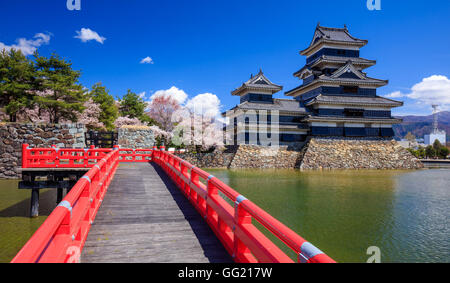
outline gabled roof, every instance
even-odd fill
[[[349,68],[350,72],[353,76],[344,75],[349,65],[347,64],[333,73],[332,76],[321,75],[310,83],[301,85],[284,93],[288,96],[297,96],[315,88],[321,85],[334,85],[355,86],[359,86],[363,87],[366,86],[376,87],[380,87],[384,86],[388,84],[388,80],[381,80],[369,77],[359,71],[351,64]]]
[[[304,66],[304,67],[295,73],[294,72],[294,76],[300,78],[300,79],[304,79],[312,75],[313,75],[313,70],[308,66]]]
[[[272,93],[273,94],[283,89],[283,87],[275,84],[270,81],[263,73],[261,69],[260,72],[255,76],[252,75],[250,79],[246,82],[242,84],[243,85],[230,93],[233,95],[240,96],[243,92],[248,91],[263,91],[267,92],[268,91]]]
[[[356,38],[351,35],[345,25],[344,28],[336,28],[326,27],[320,26],[320,22],[316,27],[316,29],[313,38],[308,48],[300,52],[301,55],[305,55],[315,47],[321,44],[326,43],[337,43],[341,44],[357,46],[361,47],[367,44],[368,41]]]
[[[334,56],[322,55],[311,64],[310,65],[306,65],[292,75],[301,79],[303,75],[306,71],[306,69],[311,70],[311,72],[318,72],[312,69],[316,67],[320,68],[326,65],[332,65],[337,67],[341,66],[349,61],[351,61],[354,66],[358,66],[360,69],[364,69],[368,67],[372,66],[376,64],[376,60],[370,60],[358,57],[344,57]]]
[[[368,78],[355,68],[351,61],[347,61],[347,63],[343,66],[334,72],[330,77],[333,78],[348,78],[352,77],[361,79],[362,80],[368,79]],[[349,74],[351,74],[354,76],[349,76]]]

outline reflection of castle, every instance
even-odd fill
[[[259,143],[259,139],[251,138],[257,134],[260,121],[270,124],[272,120],[269,114],[268,119],[260,119],[260,114],[270,113],[275,110],[279,112],[280,144],[286,144],[305,141],[308,136],[369,137],[378,137],[391,138],[395,135],[391,126],[402,121],[391,116],[391,108],[403,106],[401,102],[377,96],[377,88],[385,86],[389,81],[368,77],[364,70],[377,62],[359,57],[359,49],[367,44],[367,40],[362,40],[351,36],[346,27],[342,28],[332,28],[322,27],[317,25],[312,42],[308,48],[299,53],[306,56],[306,65],[293,75],[302,80],[303,84],[285,93],[295,99],[275,99],[271,96],[283,88],[272,83],[261,72],[231,93],[241,98],[240,104],[227,113],[234,128],[228,130],[246,137],[240,143]],[[244,121],[245,127],[237,127],[238,121]],[[251,110],[253,118],[246,115],[247,110]]]
[[[440,143],[444,145],[446,144],[446,132],[444,131],[439,130],[438,123],[438,116],[439,114],[438,109],[438,105],[432,105],[433,109],[433,128],[432,132],[428,135],[425,135],[424,139],[426,145],[430,145],[434,143],[438,139]]]

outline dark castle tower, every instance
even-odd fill
[[[388,80],[382,80],[369,77],[363,70],[376,64],[376,61],[360,58],[360,49],[367,44],[367,40],[358,39],[349,34],[347,27],[341,28],[330,28],[317,25],[313,39],[309,47],[299,53],[306,57],[306,65],[293,75],[304,81],[302,85],[287,92],[286,95],[293,97],[300,102],[300,107],[305,107],[309,114],[304,120],[311,127],[310,135],[317,136],[375,137],[394,137],[392,125],[402,121],[391,116],[391,108],[403,106],[403,103],[378,96],[377,89],[388,84]]]

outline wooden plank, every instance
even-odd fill
[[[203,219],[165,173],[157,165],[144,163],[126,163],[121,164],[110,186],[87,239],[81,258],[81,262],[176,262],[191,263],[214,262],[232,262],[231,258],[215,235]]]

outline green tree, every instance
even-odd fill
[[[434,158],[436,156],[436,152],[434,148],[432,148],[434,147],[430,145],[426,147],[425,152],[427,158]]]
[[[80,71],[72,70],[72,63],[62,58],[58,55],[54,53],[48,58],[41,56],[36,52],[34,55],[36,61],[35,66],[37,74],[37,89],[43,94],[35,96],[35,100],[39,107],[48,111],[50,116],[50,123],[59,123],[61,118],[71,121],[76,122],[78,114],[83,112],[84,108],[83,104],[88,98],[85,94],[83,87],[78,81],[80,77]]]
[[[154,122],[149,116],[145,114],[145,110],[148,104],[138,95],[130,90],[128,90],[126,95],[124,95],[122,99],[119,100],[120,104],[119,110],[121,116],[132,118],[137,118],[143,122],[150,124],[154,124]]]
[[[447,147],[443,146],[442,146],[439,152],[440,159],[441,158],[446,159],[449,154],[450,154],[450,150]]]
[[[24,109],[29,107],[32,105],[34,94],[33,87],[35,79],[35,72],[32,61],[27,58],[20,50],[11,49],[9,52],[4,49],[0,52],[0,107],[4,107],[6,114],[8,114],[10,122],[17,122],[17,114]]]
[[[99,121],[103,123],[107,130],[112,130],[115,128],[114,123],[118,116],[118,109],[115,103],[114,96],[110,95],[108,90],[100,83],[97,83],[92,86],[92,91],[91,89],[90,95],[95,103],[96,103],[100,106],[101,110]]]
[[[425,148],[424,148],[421,146],[420,146],[417,151],[419,158],[421,158],[422,159],[426,157],[426,155]]]
[[[436,139],[433,144],[433,148],[435,151],[436,155],[438,155],[442,147],[443,147],[439,140]]]

